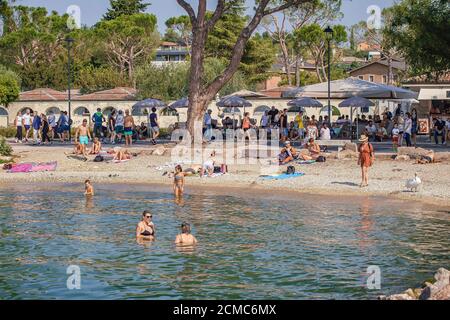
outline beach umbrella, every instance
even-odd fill
[[[354,96],[342,101],[339,105],[339,107],[350,107],[350,117],[351,123],[353,126],[353,109],[356,108],[368,108],[375,105],[373,102],[363,97],[355,96]],[[356,131],[358,135],[359,127],[359,123],[357,120],[357,124]]]
[[[243,98],[262,98],[267,97],[266,95],[259,93],[247,90],[242,90],[235,92],[225,97],[235,96]]]
[[[138,102],[131,107],[134,109],[142,109],[146,108],[150,109],[155,108],[160,108],[168,106],[162,101],[157,99],[150,98]]]
[[[307,97],[302,97],[304,98],[299,98],[288,102],[287,104],[288,106],[297,107],[303,107],[301,108],[308,107],[323,107],[323,105],[320,101]]]
[[[330,81],[330,92],[332,98],[344,98],[344,99],[356,96],[375,99],[417,99],[418,93],[406,89],[362,80],[355,77],[350,77],[345,79]],[[321,83],[295,88],[282,93],[282,98],[314,97],[317,98],[328,98],[328,82]]]
[[[172,109],[183,108],[187,108],[189,106],[189,102],[188,98],[182,98],[170,104],[169,107],[174,108]]]
[[[245,112],[245,107],[253,106],[250,102],[243,98],[236,96],[229,96],[223,98],[218,102],[215,104],[219,107],[227,108],[232,108],[233,120],[233,127],[235,130],[234,122],[235,124],[235,108],[244,108],[244,114]]]

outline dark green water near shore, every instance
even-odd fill
[[[419,285],[424,280],[431,277],[439,267],[450,267],[450,215],[448,209],[440,210],[421,203],[375,198],[350,198],[298,195],[293,199],[275,196],[220,195],[213,192],[186,195],[182,203],[176,203],[168,190],[157,190],[150,186],[98,185],[94,199],[86,200],[82,194],[83,185],[63,185],[47,188],[14,185],[0,188],[0,299],[371,299],[381,294],[396,293]],[[157,229],[157,239],[152,243],[140,244],[134,239],[135,228],[145,208],[152,211]],[[195,249],[178,249],[172,244],[182,221],[189,221],[200,244]],[[371,265],[379,266],[381,273],[381,290],[369,290],[366,286],[366,268]],[[65,284],[69,276],[66,272],[69,265],[79,265],[81,273],[81,290],[69,290]]]

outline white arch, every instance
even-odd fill
[[[77,107],[74,111],[74,115],[79,116],[90,115],[90,114],[89,110],[85,107],[84,106],[81,106]]]
[[[112,112],[114,109],[117,113],[118,110],[114,107],[110,106],[106,107],[105,107],[102,112],[104,115],[109,116]]]
[[[0,116],[8,116],[9,114],[7,109],[1,106],[0,107]]]
[[[269,111],[271,108],[269,106],[265,105],[261,105],[261,106],[256,107],[254,111],[254,113],[264,113],[265,111]]]
[[[60,114],[61,112],[61,110],[57,107],[54,106],[49,108],[45,111],[46,116],[47,115],[51,114],[49,113],[52,112],[56,115]]]

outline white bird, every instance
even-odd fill
[[[413,188],[416,193],[417,191],[417,190],[422,183],[420,177],[418,177],[417,173],[415,173],[415,177],[413,179],[409,179],[407,180],[405,185],[407,189],[410,189],[410,191],[413,191]]]

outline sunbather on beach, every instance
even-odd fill
[[[290,141],[286,141],[285,144],[284,148],[282,148],[278,157],[279,161],[279,164],[285,164],[291,161],[292,161],[298,157],[298,153],[296,149],[291,146]]]
[[[89,153],[89,154],[93,154],[96,155],[100,153],[102,145],[100,141],[97,137],[95,137],[93,143],[92,147]]]
[[[94,196],[94,189],[92,184],[90,180],[89,179],[85,181],[85,191],[84,195],[87,196]]]
[[[212,176],[214,172],[215,158],[216,154],[215,151],[213,151],[208,159],[204,162],[200,172],[200,177],[202,177],[206,174],[205,173],[209,176]]]
[[[64,152],[65,155],[82,155],[83,153],[82,149],[82,145],[78,142],[75,142],[74,144],[74,148],[72,152],[71,153],[67,152]]]
[[[123,150],[119,148],[118,150],[115,150],[114,156],[113,160],[120,161],[128,160],[132,158],[132,153],[131,155],[127,149]]]
[[[315,142],[313,138],[309,138],[308,142],[305,147],[308,149],[309,155],[307,154],[302,154],[298,157],[301,158],[303,160],[316,160],[320,155],[320,146],[316,143]]]
[[[145,210],[142,215],[142,219],[138,224],[136,230],[136,238],[138,239],[149,240],[153,240],[155,235],[155,226],[153,222],[152,221],[152,215],[150,211],[146,210]]]
[[[181,165],[177,165],[175,168],[175,171],[173,184],[173,188],[175,196],[178,197],[182,196],[184,192],[184,174]]]
[[[198,242],[196,238],[191,234],[191,231],[190,224],[185,222],[181,224],[181,231],[182,233],[177,235],[175,240],[175,244],[178,245],[185,246],[189,246],[196,245]]]

